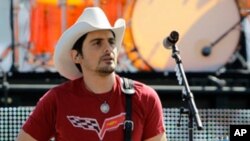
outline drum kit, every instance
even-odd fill
[[[232,0],[215,0],[211,1],[209,0],[201,1],[197,0],[191,1],[172,1],[168,0],[154,1],[136,0],[131,6],[130,10],[128,11],[129,19],[125,19],[130,22],[130,23],[127,29],[127,35],[124,40],[125,48],[129,58],[133,61],[133,65],[140,70],[149,70],[153,69],[159,71],[169,70],[170,71],[174,70],[175,64],[171,58],[171,51],[165,50],[162,46],[162,39],[173,30],[177,30],[180,34],[180,40],[178,44],[183,60],[184,67],[186,71],[195,72],[215,72],[226,64],[238,49],[241,29],[240,28],[240,22],[241,18],[236,1]]]
[[[178,44],[183,62],[184,67],[187,72],[215,72],[229,64],[238,52],[243,49],[240,41],[242,30],[246,29],[241,26],[242,20],[249,15],[250,3],[248,0],[191,0],[193,1],[181,0],[176,1],[170,0],[74,0],[35,0],[31,1],[27,0],[14,0],[14,14],[13,19],[15,43],[14,47],[10,50],[11,42],[11,30],[8,28],[11,23],[9,19],[10,15],[8,7],[11,1],[6,0],[0,5],[6,8],[1,8],[0,17],[4,22],[2,24],[3,30],[0,34],[0,44],[1,68],[6,71],[11,71],[10,69],[13,63],[17,71],[22,72],[30,72],[42,70],[49,71],[54,71],[52,57],[55,43],[64,29],[70,26],[85,7],[90,6],[100,6],[106,13],[112,24],[116,18],[122,17],[126,20],[127,26],[121,51],[118,62],[118,71],[132,71],[136,72],[145,71],[149,72],[152,71],[157,72],[174,71],[175,63],[171,56],[171,51],[164,48],[162,42],[165,37],[173,30],[179,31],[180,37]],[[250,56],[245,62],[250,64]],[[250,49],[246,51],[250,54]],[[249,31],[244,33],[250,34]]]

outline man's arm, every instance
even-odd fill
[[[21,130],[18,135],[16,141],[38,141],[35,139],[23,130],[21,128]]]
[[[166,135],[167,134],[164,133],[160,134],[151,138],[144,140],[147,141],[167,141]]]

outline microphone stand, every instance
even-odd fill
[[[193,141],[193,120],[194,118],[198,129],[199,130],[203,130],[203,126],[197,109],[196,106],[194,99],[194,97],[191,91],[190,90],[188,82],[186,78],[185,73],[183,67],[181,58],[179,54],[180,52],[175,44],[175,42],[172,46],[172,58],[174,58],[176,62],[177,66],[176,67],[176,75],[180,85],[184,84],[184,88],[182,92],[183,96],[182,94],[183,101],[187,101],[188,102],[189,110],[187,111],[183,111],[185,110],[181,109],[181,113],[179,114],[188,114],[189,118],[189,122],[188,126],[189,130],[189,141]],[[182,82],[183,79],[183,84]]]

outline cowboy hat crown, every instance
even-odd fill
[[[115,22],[114,26],[111,26],[109,21],[102,9],[98,7],[87,7],[83,12],[74,24],[63,33],[59,39],[56,45],[54,55],[54,61],[55,67],[60,74],[61,75],[71,80],[78,78],[82,76],[82,73],[79,72],[76,66],[71,57],[70,52],[71,51],[74,44],[81,36],[87,33],[92,31],[109,29],[113,31],[116,37],[116,46],[119,47],[121,46],[124,33],[125,29],[125,20],[123,19],[119,19]]]

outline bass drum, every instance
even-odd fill
[[[173,71],[176,65],[175,61],[171,56],[172,54],[172,50],[168,50],[163,47],[163,40],[171,31],[175,30],[179,32],[180,36],[177,45],[180,51],[180,55],[182,59],[184,68],[186,71],[197,72],[214,72],[227,63],[235,51],[239,42],[240,32],[239,26],[235,26],[240,22],[240,15],[238,7],[234,0],[196,0],[192,1],[178,0],[131,0],[129,5],[124,13],[124,19],[128,22],[124,40],[125,51],[133,64],[139,71]],[[212,52],[207,56],[203,55],[202,52],[203,48],[212,44],[220,38],[222,37],[212,48]]]

